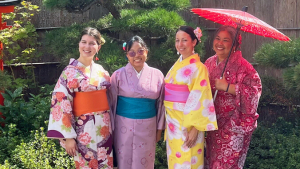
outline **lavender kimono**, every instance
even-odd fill
[[[156,130],[163,130],[165,127],[163,100],[164,92],[164,75],[157,69],[150,67],[145,63],[143,69],[139,78],[138,79],[137,74],[131,64],[129,62],[126,66],[114,72],[111,78],[112,110],[114,117],[114,143],[118,165],[118,169],[153,169],[154,167],[156,140]],[[145,119],[133,119],[124,117],[116,114],[116,111],[118,96],[122,96],[132,98],[143,98],[156,99],[156,116]],[[132,110],[136,109],[132,106]]]
[[[103,168],[113,168],[112,145],[112,134],[109,110],[93,112],[87,113],[77,117],[74,117],[73,112],[73,104],[75,92],[90,92],[105,89],[110,86],[110,80],[108,72],[104,70],[102,66],[94,63],[90,66],[86,66],[74,59],[71,59],[69,64],[63,71],[59,79],[58,80],[52,95],[51,109],[47,137],[50,138],[60,139],[63,147],[64,147],[64,143],[63,139],[70,138],[76,139],[78,150],[77,154],[74,158],[76,168],[90,168],[94,169]],[[101,100],[98,100],[99,104],[101,104]]]

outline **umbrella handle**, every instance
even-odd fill
[[[215,101],[218,91],[219,90],[216,90],[214,96],[213,101]]]
[[[216,90],[213,98],[213,101],[215,101],[218,91],[219,90]],[[219,78],[222,79],[224,77],[222,76]],[[222,74],[223,74],[223,73],[222,72]]]

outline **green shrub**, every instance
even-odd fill
[[[8,86],[9,88],[12,82],[12,78],[9,74],[8,75],[6,71],[0,71],[0,80],[1,78],[0,83],[0,91],[4,91],[3,90],[8,88]]]
[[[15,147],[15,148],[11,150],[11,159],[5,161],[5,165],[0,165],[0,168],[13,168],[13,166],[17,166],[17,168],[31,169],[33,168],[38,169],[43,168],[47,169],[62,168],[68,169],[71,168],[75,168],[73,158],[68,155],[63,148],[58,145],[56,141],[52,139],[48,139],[45,134],[42,126],[40,130],[32,131],[31,135],[27,136],[30,141],[26,141],[22,140],[18,142],[21,143]]]
[[[264,126],[259,126],[257,130],[253,134],[245,165],[245,168],[250,169],[271,169],[293,169],[300,168],[300,163],[298,162],[300,157],[300,132],[299,123],[297,119],[295,123],[287,122],[283,118],[279,118],[277,122],[273,124],[273,126],[269,128]]]
[[[155,161],[155,169],[164,169],[168,168],[167,163],[168,165],[167,161],[166,146],[166,142],[161,140],[156,144]],[[164,138],[162,134],[162,139]]]
[[[51,98],[50,95],[44,95],[44,93],[37,95],[30,94],[28,103],[24,98],[22,92],[22,88],[19,88],[12,92],[9,90],[5,90],[5,93],[2,93],[4,99],[4,106],[0,106],[0,110],[5,118],[5,119],[0,118],[0,122],[7,124],[16,124],[16,128],[24,135],[28,135],[31,130],[35,130],[41,128],[39,127],[45,126],[44,122],[49,118],[50,110],[50,102]],[[5,125],[5,127],[1,126],[0,127],[3,130],[8,130],[9,125]]]
[[[0,164],[3,164],[5,160],[10,161],[12,156],[12,151],[16,148],[17,144],[18,146],[22,140],[23,138],[24,140],[24,136],[21,131],[16,128],[16,124],[6,124],[6,125],[8,129],[5,131],[1,131],[0,138]]]
[[[269,43],[263,44],[259,50],[254,54],[254,59],[260,64],[264,66],[267,66],[279,69],[283,69],[284,75],[284,85],[287,89],[287,90],[300,92],[300,64],[299,66],[300,58],[300,38],[299,38],[286,42],[279,42],[277,41],[273,43]]]

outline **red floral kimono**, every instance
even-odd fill
[[[205,168],[212,169],[239,169],[243,168],[250,142],[251,136],[257,125],[257,119],[259,115],[256,112],[262,89],[261,81],[258,74],[251,64],[243,58],[240,51],[235,51],[230,57],[224,73],[224,76],[227,82],[235,85],[236,96],[223,91],[218,91],[218,93],[214,103],[216,112],[219,130],[207,132],[206,145],[207,145],[206,150]],[[215,55],[208,59],[205,63],[208,69],[210,82],[213,94],[216,92],[215,84],[215,79],[219,79],[225,64],[225,60],[217,65],[217,56]]]

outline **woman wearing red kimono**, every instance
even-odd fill
[[[256,112],[262,89],[261,81],[257,72],[249,62],[243,58],[240,50],[241,38],[240,33],[235,40],[234,38],[237,30],[230,26],[222,26],[217,31],[213,43],[213,50],[217,53],[205,62],[209,72],[209,77],[213,95],[217,89],[219,90],[216,98],[214,102],[217,117],[217,121],[219,129],[215,131],[211,131],[207,132],[206,146],[206,153],[205,168],[212,169],[239,169],[243,168],[250,142],[251,137],[253,132],[257,126],[257,119],[259,115]],[[220,79],[221,74],[230,51],[233,41],[236,41],[224,72],[223,78]]]

